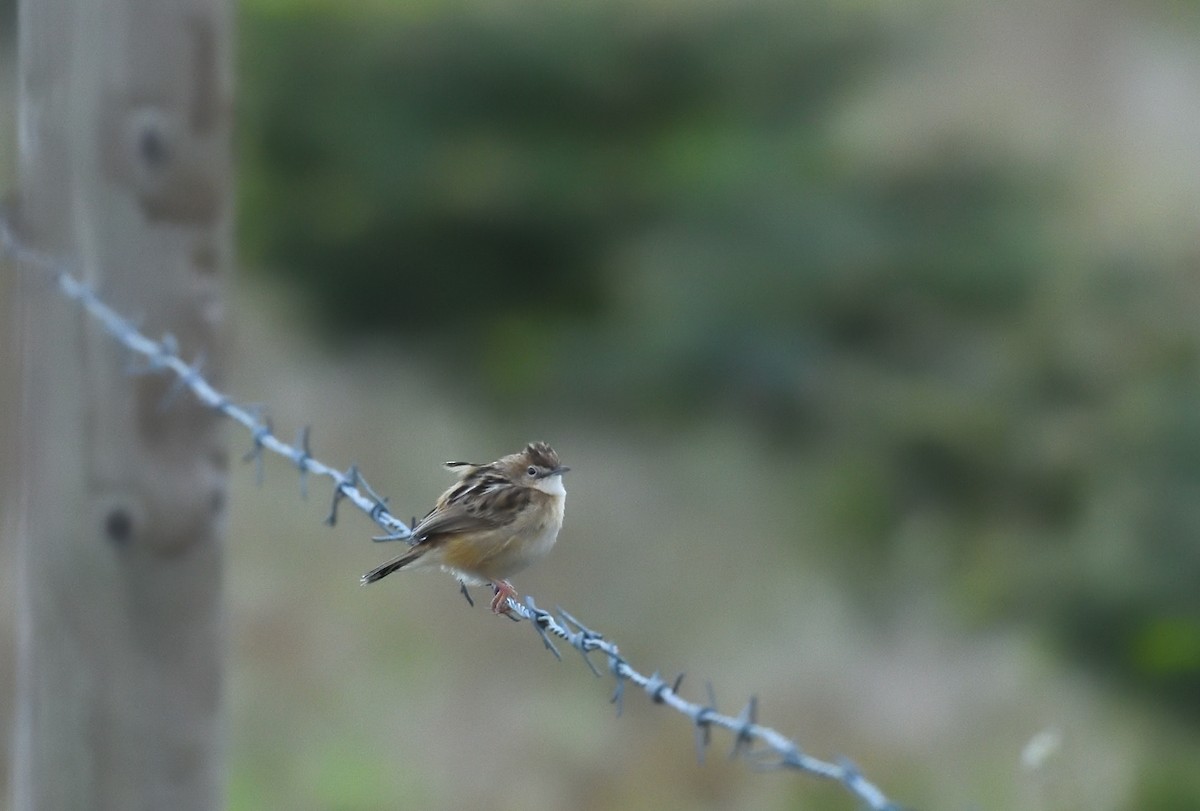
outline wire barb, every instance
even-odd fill
[[[324,523],[331,527],[336,525],[338,507],[341,501],[346,498],[349,490],[357,488],[359,477],[358,466],[353,464],[336,484],[333,492],[330,511]],[[369,515],[374,507],[373,502],[368,510]]]
[[[623,712],[624,694],[627,677],[626,670],[627,666],[623,658],[615,652],[615,647],[609,655],[609,669],[615,679],[615,688],[610,701],[616,708],[616,713],[619,718]]]
[[[716,705],[715,692],[711,681],[706,681],[706,689],[708,700],[708,705],[693,705],[693,709],[689,714],[695,728],[695,739],[698,761],[702,765],[705,759],[705,751],[711,743],[711,725],[714,718],[718,716]]]
[[[602,640],[602,636],[596,632],[586,627],[565,610],[560,607],[555,607],[562,619],[567,642],[580,653],[585,663],[594,676],[601,678],[601,674],[588,655],[597,641]],[[573,625],[577,630],[573,632],[566,625]]]
[[[734,730],[735,740],[729,756],[730,760],[736,759],[739,755],[748,754],[755,741],[753,733],[756,725],[757,707],[757,696],[751,696],[747,704],[737,718],[738,727]]]
[[[357,483],[370,498],[374,504],[368,514],[372,520],[378,522],[379,516],[383,514],[387,511],[388,499],[384,497],[380,497],[369,484],[363,475],[359,472]]]
[[[255,466],[256,485],[261,487],[265,480],[263,453],[263,444],[265,437],[273,435],[271,418],[267,417],[252,432],[253,446],[243,457],[242,462],[247,463],[253,461]]]
[[[532,595],[526,595],[525,602],[533,615],[530,621],[532,626],[542,640],[546,648],[560,661],[562,660],[561,654],[551,640],[547,630],[553,623],[553,617],[549,612],[537,607]]]
[[[196,381],[202,379],[202,372],[205,359],[203,355],[199,355],[191,364],[186,366],[184,373],[178,374],[160,401],[158,407],[159,412],[166,412],[170,409],[183,391],[193,387]]]
[[[655,704],[662,704],[664,701],[663,693],[670,689],[670,685],[660,675],[656,670],[649,678],[644,686],[645,690]]]
[[[301,428],[297,438],[296,446],[300,449],[295,459],[295,464],[299,471],[298,475],[301,495],[302,500],[307,500],[308,493],[307,489],[308,463],[312,458],[310,443],[311,426],[306,425]]]
[[[374,540],[412,540],[411,528],[387,510],[387,500],[376,494],[353,465],[344,473],[314,458],[309,447],[310,428],[302,428],[296,446],[282,441],[274,434],[270,421],[262,418],[256,408],[237,404],[212,386],[203,375],[203,357],[189,364],[182,359],[176,339],[168,333],[157,341],[147,337],[137,326],[107,305],[95,290],[77,278],[70,265],[21,243],[5,210],[0,207],[0,254],[23,266],[36,269],[66,297],[76,302],[131,354],[145,359],[145,369],[136,372],[171,374],[175,378],[160,407],[167,407],[183,390],[189,390],[199,402],[247,428],[255,444],[246,461],[255,460],[259,482],[264,454],[268,451],[291,461],[299,471],[302,497],[307,495],[307,475],[329,478],[334,486],[327,524],[336,524],[338,505],[347,500],[368,516],[387,533]],[[607,669],[616,682],[611,700],[620,716],[623,709],[626,684],[632,683],[643,688],[654,703],[667,706],[688,717],[694,726],[698,759],[702,762],[715,725],[735,734],[731,757],[743,756],[755,763],[776,757],[770,765],[836,781],[871,811],[900,811],[877,786],[867,780],[853,763],[845,759],[832,763],[804,754],[795,742],[773,729],[757,724],[757,697],[752,697],[737,718],[719,714],[711,682],[706,685],[707,705],[688,701],[679,694],[682,674],[670,685],[656,672],[648,677],[632,667],[614,644],[559,607],[560,622],[549,612],[538,608],[532,597],[526,596],[524,605],[510,598],[507,606],[510,619],[529,620],[547,648],[560,660],[562,656],[550,637],[562,639],[578,651],[593,674],[602,675],[588,654],[599,651],[607,658]],[[460,584],[461,593],[474,605],[465,584]]]

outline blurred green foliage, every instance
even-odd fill
[[[255,44],[246,83],[245,239],[252,258],[282,269],[319,304],[319,315],[342,333],[382,330],[444,346],[455,362],[498,382],[496,387],[543,393],[568,365],[549,343],[586,339],[623,316],[621,297],[637,258],[625,255],[663,234],[689,242],[703,237],[694,252],[724,251],[705,262],[716,297],[724,297],[726,261],[748,239],[771,238],[764,271],[785,284],[810,238],[833,239],[811,215],[840,220],[824,188],[797,189],[825,171],[821,115],[877,37],[871,28],[826,26],[781,4],[647,11],[624,5],[519,3],[509,10],[445,11],[411,18],[297,10],[284,16],[247,14],[245,40]],[[689,313],[665,311],[657,321],[687,322]],[[666,356],[647,360],[645,377],[655,377]],[[518,358],[546,354],[538,372]],[[638,345],[642,338],[614,329],[612,337]],[[611,348],[614,360],[627,363],[624,343]],[[779,219],[795,214],[802,235]],[[775,224],[758,222],[770,210]]]
[[[780,2],[693,4],[555,3],[530,1],[471,9],[439,4],[362,11],[250,4],[243,9],[243,242],[251,262],[283,275],[311,304],[314,317],[340,339],[386,335],[424,354],[483,405],[514,410],[547,404],[642,429],[717,415],[744,421],[777,456],[801,453],[827,489],[821,503],[803,506],[825,522],[833,558],[871,593],[950,582],[972,622],[1043,622],[1065,649],[1200,722],[1200,417],[1192,279],[1172,260],[1132,247],[1124,254],[1071,228],[1069,177],[968,142],[936,144],[920,155],[857,154],[839,141],[829,119],[913,39],[867,13]]]

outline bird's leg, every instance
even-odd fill
[[[491,582],[494,591],[494,595],[491,605],[492,613],[508,615],[510,610],[507,605],[508,599],[517,597],[517,591],[508,580],[495,580]]]
[[[468,590],[467,585],[464,581],[460,581],[460,592],[464,597],[471,607],[474,607],[474,601],[470,594]]]

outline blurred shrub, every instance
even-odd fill
[[[766,260],[775,276],[806,255],[804,243],[822,224],[796,222],[806,232],[794,237],[778,205],[823,206],[825,149],[820,118],[877,36],[872,28],[828,24],[829,13],[797,12],[788,3],[641,8],[622,4],[518,2],[505,9],[446,10],[408,17],[299,8],[281,14],[248,8],[245,26],[244,239],[250,258],[283,272],[317,303],[316,314],[341,334],[386,331],[445,351],[485,380],[502,381],[515,373],[520,391],[548,389],[578,363],[556,356],[553,344],[589,336],[598,327],[643,344],[642,339],[620,328],[627,277],[642,270],[630,252],[660,234],[703,241],[724,254],[705,261],[711,272],[765,234],[775,243],[738,261]],[[644,365],[650,376],[671,357],[652,357]],[[657,320],[683,323],[688,314],[666,311]],[[770,212],[773,225],[756,222],[762,212]],[[607,399],[630,400],[611,390]]]
[[[911,158],[854,154],[836,141],[827,121],[906,39],[867,15],[781,1],[631,4],[524,1],[467,10],[448,3],[347,12],[336,7],[247,5],[243,13],[243,202],[245,247],[253,263],[285,275],[329,331],[343,338],[386,334],[422,353],[484,404],[516,411],[544,402],[631,427],[728,414],[755,428],[765,445],[780,454],[804,451],[806,472],[824,484],[823,499],[797,510],[796,529],[821,524],[835,556],[868,591],[957,583],[959,603],[977,620],[1049,618],[1068,649],[1200,718],[1200,427],[1191,275],[1157,258],[1113,258],[1113,249],[1077,239],[1066,214],[1069,186],[1053,167],[1027,166],[974,144],[937,144]]]

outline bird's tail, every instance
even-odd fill
[[[427,547],[419,545],[362,575],[360,583],[364,585],[375,582],[419,559],[427,551]]]

